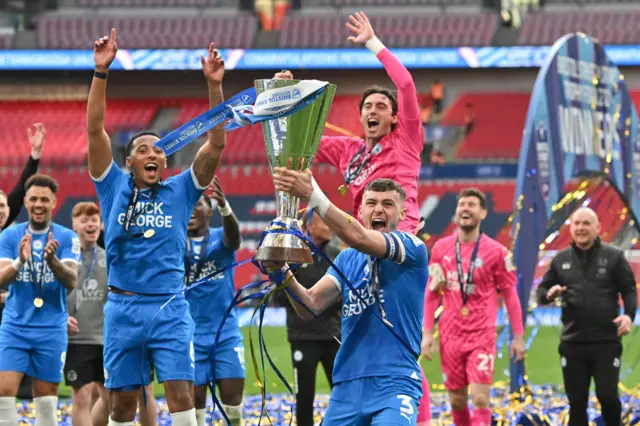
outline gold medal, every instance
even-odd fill
[[[345,185],[341,185],[338,189],[340,194],[344,196],[345,195],[346,195],[348,191],[348,187]]]
[[[467,306],[463,306],[461,310],[461,312],[462,316],[466,317],[469,313],[469,310]]]
[[[148,229],[150,230],[146,230],[143,235],[144,235],[144,237],[148,239],[149,238],[153,237],[155,235],[155,231],[152,229]]]
[[[33,303],[36,308],[40,308],[42,307],[44,303],[42,298],[36,297],[38,298],[35,298]]]

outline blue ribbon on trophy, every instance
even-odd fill
[[[328,82],[313,80],[304,80],[293,85],[269,89],[256,96],[256,88],[249,88],[235,95],[226,101],[189,121],[170,133],[154,144],[154,145],[162,148],[167,156],[176,152],[213,128],[229,120],[225,126],[225,130],[232,131],[244,126],[288,116],[304,108],[315,101],[327,88]]]

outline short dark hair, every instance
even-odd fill
[[[49,188],[55,195],[59,187],[57,182],[51,177],[47,175],[41,174],[34,174],[26,181],[25,186],[25,191],[28,191],[32,186],[45,187]]]
[[[133,135],[129,140],[126,146],[126,156],[130,156],[133,146],[134,142],[139,138],[145,136],[154,136],[160,139],[161,139],[160,135],[155,132],[151,131],[142,131]]]
[[[367,184],[365,188],[364,192],[370,191],[377,192],[381,192],[394,191],[398,193],[403,203],[406,199],[406,192],[401,186],[391,179],[379,178],[374,180]]]
[[[361,98],[359,105],[359,111],[361,112],[364,105],[365,101],[370,95],[375,94],[381,94],[387,97],[390,101],[392,108],[392,114],[397,116],[398,110],[398,104],[397,99],[394,93],[390,90],[381,86],[375,86],[370,87],[365,90]]]
[[[479,200],[481,208],[486,209],[487,207],[487,202],[485,194],[477,188],[467,188],[463,189],[458,193],[456,201],[458,201],[462,198],[469,197],[475,197]]]
[[[201,197],[204,201],[207,206],[211,209],[213,208],[213,204],[210,197],[206,194],[208,193],[203,193],[201,196]]]

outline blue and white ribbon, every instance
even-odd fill
[[[316,98],[322,94],[328,85],[328,82],[313,80],[303,80],[293,85],[266,90],[256,97],[256,88],[250,88],[240,93],[184,124],[154,144],[163,149],[167,156],[176,152],[213,128],[229,120],[225,127],[228,132],[247,125],[288,116],[311,104]]]

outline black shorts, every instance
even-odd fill
[[[95,382],[104,383],[103,345],[77,344],[69,344],[67,349],[66,360],[64,367],[65,383],[75,389],[79,389],[85,385]]]

